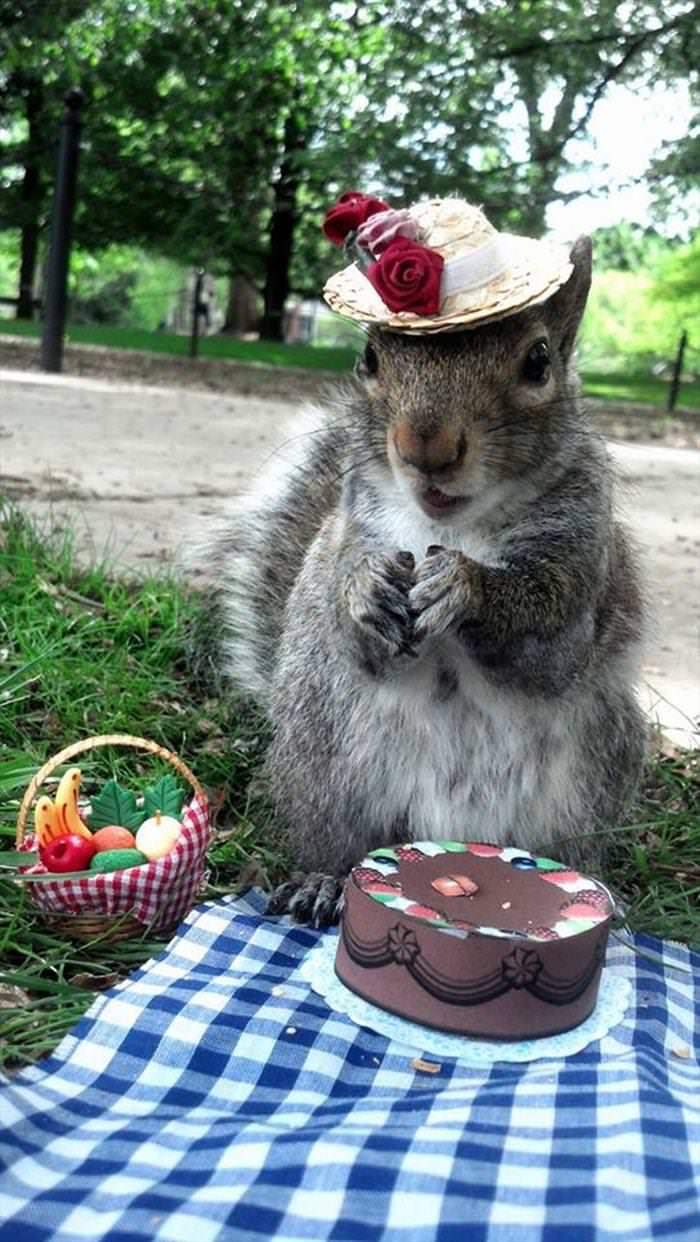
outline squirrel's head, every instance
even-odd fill
[[[562,425],[570,421],[575,408],[577,385],[572,350],[591,282],[591,241],[584,236],[575,243],[570,255],[574,270],[570,278],[548,301],[492,323],[460,331],[431,335],[411,335],[372,328],[357,372],[366,387],[372,441],[404,490],[409,490],[425,513],[444,520],[496,481],[528,474],[561,443]]]

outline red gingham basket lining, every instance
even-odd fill
[[[140,921],[155,928],[179,922],[190,909],[204,881],[206,851],[210,837],[208,806],[195,796],[183,814],[182,828],[174,849],[161,859],[122,871],[101,873],[78,879],[57,880],[29,886],[32,901],[47,913],[101,914],[111,916],[130,914]],[[38,863],[26,869],[28,873],[46,873],[45,865]],[[36,848],[34,835],[26,839],[22,848],[28,850]]]

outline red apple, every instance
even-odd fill
[[[93,840],[82,837],[77,834],[67,834],[52,839],[40,848],[40,859],[49,872],[62,873],[86,870],[95,851],[95,846]]]

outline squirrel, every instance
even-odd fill
[[[644,610],[635,552],[613,509],[613,473],[604,443],[585,421],[573,348],[591,282],[591,242],[584,236],[571,249],[572,275],[547,301],[495,321],[431,337],[369,327],[363,360],[333,399],[301,420],[284,460],[275,458],[210,539],[209,551],[227,630],[225,665],[236,687],[260,703],[273,727],[264,775],[299,872],[273,894],[268,909],[321,927],[338,920],[346,872],[376,846],[419,839],[477,840],[553,852],[570,864],[599,864],[601,834],[618,820],[638,787],[647,731],[633,688],[640,656]]]

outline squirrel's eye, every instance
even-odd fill
[[[550,370],[550,356],[548,344],[545,340],[538,340],[530,349],[523,364],[522,377],[530,383],[542,384],[549,378]]]

